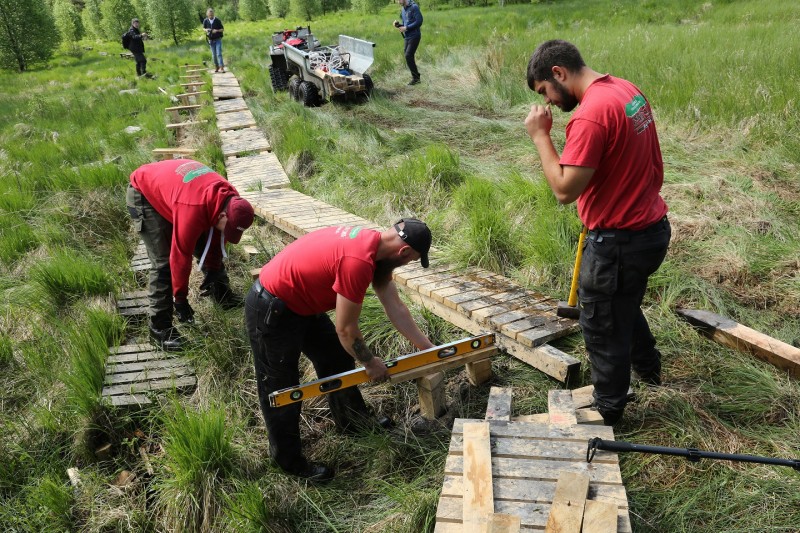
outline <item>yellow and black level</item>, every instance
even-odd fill
[[[429,349],[405,355],[385,362],[389,375],[396,374],[448,359],[469,354],[478,350],[495,345],[495,334],[486,334],[464,339]],[[364,367],[352,370],[293,387],[282,389],[269,394],[269,402],[271,407],[280,407],[367,382],[369,378]]]

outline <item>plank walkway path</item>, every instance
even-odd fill
[[[473,334],[491,331],[496,333],[499,346],[514,356],[555,378],[566,382],[579,373],[580,360],[545,344],[549,341],[577,330],[577,321],[556,317],[557,300],[523,288],[511,280],[486,270],[473,268],[465,270],[448,265],[436,249],[431,249],[431,268],[423,269],[418,262],[395,270],[395,281],[411,298],[453,324]],[[240,129],[220,132],[223,152],[227,156],[228,178],[253,205],[257,215],[276,227],[296,238],[314,230],[330,226],[358,226],[381,229],[377,224],[288,188],[289,181],[279,163],[270,152],[269,142],[260,130],[245,125]],[[211,75],[218,120],[225,113],[240,113],[247,104],[238,96],[224,98],[216,87],[230,87],[236,77],[231,73]],[[234,158],[238,154],[248,154],[254,152],[258,154]]]

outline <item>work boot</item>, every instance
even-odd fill
[[[407,84],[410,86],[415,85],[420,83],[420,79],[418,78],[412,78],[412,80]]]
[[[305,467],[292,471],[287,471],[291,474],[308,480],[314,483],[328,483],[334,476],[334,470],[320,463],[308,462]]]
[[[604,424],[606,426],[614,426],[622,418],[624,411],[622,410],[615,410],[611,411],[602,409],[593,402],[590,408],[592,410],[599,412],[603,418]]]
[[[151,324],[149,328],[151,339],[155,342],[165,351],[178,351],[182,350],[184,343],[184,339],[177,330],[177,329],[171,326],[161,329],[156,328]]]

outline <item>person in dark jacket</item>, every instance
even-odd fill
[[[138,76],[153,77],[146,72],[147,61],[144,54],[145,50],[143,41],[150,36],[146,33],[140,32],[138,17],[131,20],[131,26],[127,33],[129,42],[128,49],[133,55],[136,63],[136,71]]]
[[[215,72],[225,72],[224,62],[222,55],[222,42],[224,27],[221,20],[215,17],[213,9],[209,8],[207,11],[207,17],[203,22],[203,28],[205,29],[208,42],[210,46],[215,67]]]
[[[180,323],[193,323],[194,312],[188,301],[189,283],[193,255],[199,259],[198,269],[205,274],[199,295],[211,297],[224,308],[238,307],[243,303],[242,298],[231,291],[229,280],[223,261],[226,242],[238,244],[244,231],[251,226],[254,218],[253,207],[226,179],[201,163],[184,158],[145,164],[131,174],[126,200],[128,210],[147,250],[151,265],[149,289],[150,336],[166,350],[179,350],[182,346],[182,339],[172,325],[173,309]]]
[[[421,39],[421,27],[423,23],[423,18],[417,4],[411,0],[397,0],[401,8],[401,21],[394,20],[393,24],[404,38],[404,54],[407,65],[411,73],[412,78],[408,85],[414,85],[420,83],[420,75],[415,60],[415,55]]]

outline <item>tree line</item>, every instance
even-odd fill
[[[213,7],[218,17],[226,22],[238,20],[257,21],[271,16],[281,18],[291,16],[307,21],[334,11],[349,10],[367,14],[374,13],[395,2],[391,0],[0,0],[0,68],[24,71],[36,64],[48,61],[60,45],[68,54],[81,55],[80,40],[85,39],[120,41],[122,34],[128,30],[132,17],[140,18],[140,27],[156,38],[170,39],[177,45],[198,28],[208,7]],[[434,9],[446,6],[458,7],[500,5],[511,3],[536,3],[541,0],[419,0],[420,7]]]

